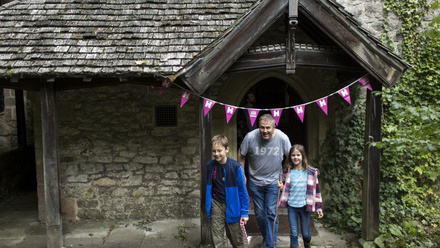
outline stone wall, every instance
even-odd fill
[[[144,219],[195,217],[200,216],[200,167],[198,105],[198,98],[191,99],[180,109],[180,89],[169,89],[162,95],[146,86],[132,85],[121,85],[59,92],[56,95],[58,115],[59,148],[63,219],[123,219],[127,218]],[[177,105],[178,123],[176,127],[155,127],[155,105]],[[39,199],[42,197],[43,172],[39,169]],[[44,203],[40,203],[40,219],[44,214]],[[41,158],[37,159],[37,167],[42,168]],[[41,126],[35,129],[41,133]],[[42,145],[36,145],[38,151]],[[42,138],[36,138],[40,143]]]
[[[16,120],[15,99],[15,95],[14,90],[8,89],[0,89],[3,91],[4,97],[4,111],[0,115],[0,154],[11,150],[17,147],[17,131],[16,129],[17,125]]]
[[[344,6],[345,10],[346,10],[355,16],[353,17],[360,22],[362,27],[366,29],[374,36],[380,40],[383,34],[384,26],[383,26],[385,21],[384,16],[384,0],[337,0],[337,2]],[[401,26],[401,22],[393,12],[389,12],[387,16],[390,33],[389,35],[393,38],[394,42],[393,46],[395,51],[394,52],[401,55],[400,46],[401,42],[403,41],[401,36],[399,34],[399,30]],[[421,29],[425,29],[428,25],[436,16],[440,15],[440,8],[434,11],[432,10],[424,17],[423,22]],[[427,0],[431,4],[435,2],[434,0]]]
[[[0,89],[3,93],[4,110],[3,113],[0,109],[0,154],[16,149],[18,147],[17,130],[16,100],[15,99],[15,90],[11,89]],[[32,146],[33,144],[33,125],[32,102],[27,99],[27,92],[24,92],[23,95],[24,99],[26,127],[27,141],[27,145]]]

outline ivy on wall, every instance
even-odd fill
[[[393,88],[384,91],[383,95],[384,103],[384,118],[382,131],[383,141],[376,145],[382,149],[381,178],[381,220],[380,231],[382,235],[376,239],[376,244],[380,247],[440,247],[440,232],[438,226],[440,222],[440,192],[439,188],[440,182],[440,110],[439,106],[440,100],[438,96],[440,92],[440,53],[439,18],[434,16],[427,28],[423,28],[423,21],[430,12],[438,9],[438,2],[430,3],[426,0],[385,0],[385,11],[395,13],[403,25],[398,32],[403,41],[399,48],[403,58],[413,66]]]
[[[346,230],[361,234],[362,204],[360,195],[362,191],[362,183],[363,145],[365,122],[365,100],[360,98],[362,90],[365,94],[365,89],[358,86],[351,88],[352,104],[348,105],[340,102],[337,107],[339,113],[344,113],[335,117],[335,128],[328,133],[325,141],[321,144],[320,153],[317,163],[321,171],[320,176],[325,203],[324,210],[328,227],[337,233],[341,233]]]
[[[382,94],[384,105],[382,128],[382,142],[369,144],[380,148],[382,152],[381,162],[380,209],[380,234],[374,243],[380,247],[440,247],[440,128],[440,36],[440,17],[433,15],[439,6],[438,1],[416,0],[384,0],[384,30],[382,41],[400,53],[404,60],[411,64],[412,68],[406,72],[398,83],[390,89],[385,89]],[[319,162],[324,183],[323,187],[326,199],[324,210],[327,214],[326,220],[331,228],[339,232],[350,231],[360,235],[362,210],[361,195],[362,170],[357,170],[360,165],[362,169],[364,121],[364,112],[361,101],[357,108],[355,105],[351,116],[337,119],[337,126],[334,132],[327,135],[327,139],[321,146],[322,153]],[[397,33],[398,43],[394,39],[394,34],[390,31],[389,19],[392,15],[398,17],[401,26]],[[427,16],[434,16],[426,25]]]

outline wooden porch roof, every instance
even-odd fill
[[[262,66],[283,66],[282,62],[285,61],[285,53],[279,51],[265,51],[265,58],[261,58],[261,54],[249,54],[248,49],[278,18],[287,12],[289,0],[263,0],[240,20],[230,27],[226,33],[211,44],[198,56],[170,79],[180,78],[196,92],[203,93],[221,75],[231,67],[234,71],[238,68],[245,68],[249,62],[258,63],[255,67]],[[331,0],[299,0],[299,22],[306,22],[327,37],[349,56],[345,58],[348,65],[352,61],[369,73],[385,87],[392,87],[410,66],[389,49],[379,40],[373,36],[356,21],[352,14],[348,13],[343,6]],[[309,61],[304,61],[304,57],[308,57],[313,50],[304,49],[297,44],[298,53],[295,60],[300,61],[299,66],[311,66]],[[340,60],[344,55],[329,53],[327,58]],[[266,65],[261,65],[261,60],[265,60]],[[281,44],[281,50],[286,49]],[[321,65],[317,62],[316,67]]]

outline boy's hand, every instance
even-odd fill
[[[240,223],[242,223],[246,224],[249,219],[248,217],[241,217]]]

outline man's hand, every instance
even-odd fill
[[[283,182],[282,181],[278,181],[278,184],[277,185],[280,191],[283,187]]]

